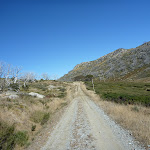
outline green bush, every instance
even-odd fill
[[[45,113],[42,119],[41,124],[42,125],[43,125],[49,120],[50,114],[49,113]]]
[[[114,102],[118,103],[133,104],[142,104],[146,106],[150,106],[150,97],[148,96],[142,95],[140,96],[136,95],[138,96],[134,95],[130,95],[121,93],[104,93],[103,92],[102,97],[108,100],[114,101]]]
[[[27,144],[28,138],[27,132],[25,131],[18,131],[15,135],[15,140],[16,144],[20,145],[21,146],[25,146],[23,145]]]
[[[15,137],[14,128],[15,130],[14,126],[9,126],[5,123],[0,122],[0,149],[9,150],[13,150],[15,146]]]
[[[84,75],[80,75],[73,78],[74,81],[86,81],[84,82],[88,81],[92,81],[92,79],[94,76],[93,75],[89,75],[83,76]]]
[[[92,81],[93,75],[86,75],[85,77],[85,81]]]
[[[65,92],[67,90],[64,88],[60,87],[59,89],[61,92]]]
[[[10,84],[10,86],[14,91],[18,91],[19,89],[19,84],[17,83],[14,83]]]
[[[22,146],[23,146],[27,143],[28,139],[28,136],[26,131],[20,131],[16,132],[15,130],[15,126],[14,125],[10,126],[9,126],[5,123],[4,122],[0,122],[0,149],[5,150],[12,150],[14,149],[16,144]]]
[[[32,125],[31,131],[35,131],[36,127],[36,125]]]
[[[74,77],[74,81],[84,81],[85,80],[85,76],[81,75]]]
[[[60,98],[64,98],[66,95],[66,93],[62,92],[57,96]]]
[[[25,85],[27,86],[22,85],[22,89],[26,91],[29,89],[29,85]]]

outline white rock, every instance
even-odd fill
[[[50,90],[55,88],[57,87],[53,85],[49,85],[48,88]]]
[[[19,98],[19,96],[17,95],[9,95],[8,98],[13,99]]]
[[[4,94],[8,96],[12,95],[16,95],[18,93],[14,91],[8,91]]]
[[[28,94],[31,96],[36,96],[38,98],[44,98],[45,96],[37,93],[31,92]]]

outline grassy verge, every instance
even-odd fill
[[[97,95],[98,93],[103,99],[116,102],[116,103],[133,104],[141,104],[148,107],[150,106],[150,90],[149,92],[150,87],[150,83],[144,83],[126,82],[94,82],[95,87],[95,91]],[[85,82],[86,85],[88,89],[92,90],[93,88],[92,83],[90,82]]]
[[[103,110],[114,120],[122,126],[128,130],[130,130],[133,135],[135,138],[135,139],[139,141],[147,147],[150,143],[150,109],[146,107],[138,105],[128,105],[118,104],[113,102],[107,101],[99,101],[98,103]]]

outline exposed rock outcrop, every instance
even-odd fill
[[[106,79],[113,79],[115,78],[120,79],[125,78],[123,79],[132,78],[136,79],[141,78],[150,77],[150,42],[147,42],[135,48],[129,49],[124,49],[122,48],[118,49],[115,51],[97,59],[97,60],[86,62],[84,62],[75,66],[73,70],[59,79],[61,81],[73,81],[74,77],[81,75],[83,75],[85,76],[90,74],[94,76],[95,77],[99,77],[101,80]]]

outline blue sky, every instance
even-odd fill
[[[142,0],[125,0],[73,0],[17,0],[10,1],[4,0],[0,0],[0,60],[7,62],[15,66],[22,66],[24,71],[32,71],[39,74],[46,72],[51,75],[55,75],[62,76],[72,69],[77,64],[82,62],[94,60],[119,48],[133,48],[144,43],[142,42],[150,41],[150,1]]]

